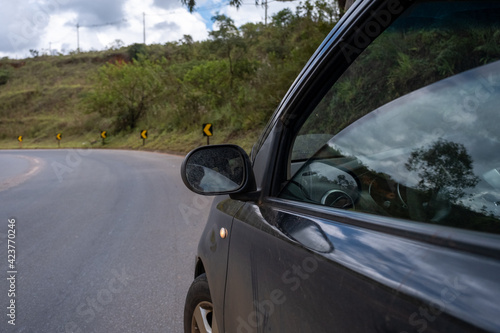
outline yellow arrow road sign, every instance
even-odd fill
[[[61,140],[62,138],[62,133],[58,133],[56,136],[57,140]]]
[[[211,123],[205,123],[207,124],[203,124],[203,135],[206,136],[212,136],[213,134],[213,128]]]
[[[22,142],[23,140],[23,136],[19,136],[18,139],[19,142]]]
[[[107,137],[107,131],[102,131],[101,133],[101,137],[104,139],[108,138]]]
[[[141,138],[143,139],[147,139],[147,130],[142,130],[141,133]]]

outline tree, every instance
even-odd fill
[[[337,0],[338,5],[342,13],[344,13],[351,7],[355,0]]]
[[[235,47],[240,44],[240,39],[239,32],[234,23],[232,19],[223,14],[216,13],[212,18],[218,29],[210,32],[209,35],[213,38],[216,48],[220,50],[224,53],[227,58],[229,63],[230,81],[230,89],[232,90],[233,86],[234,76],[234,66],[232,56],[232,52]]]
[[[450,202],[455,202],[465,195],[464,189],[475,187],[480,179],[473,174],[473,161],[463,144],[453,142],[440,139],[427,148],[423,147],[415,150],[411,153],[408,161],[405,165],[408,171],[416,171],[420,179],[416,187],[430,195],[439,193],[443,190]]]
[[[147,52],[146,47],[144,44],[140,43],[134,43],[128,47],[127,53],[128,53],[130,59],[140,60],[138,59],[141,57],[145,57],[147,56]]]
[[[31,55],[31,56],[35,58],[39,56],[39,51],[35,49],[30,49],[29,51]]]
[[[228,62],[223,60],[216,60],[214,61],[206,61],[194,67],[186,73],[182,81],[187,89],[183,93],[188,101],[186,111],[193,115],[199,116],[200,109],[206,110],[216,110],[222,107],[222,105],[230,100],[230,90],[228,86],[230,80],[228,70]]]
[[[196,55],[194,51],[195,51],[194,45],[195,43],[193,38],[191,35],[187,35],[185,34],[182,39],[179,40],[175,47],[178,51],[178,54],[182,56],[183,60],[189,61],[190,60]]]
[[[196,4],[196,0],[181,0],[182,4],[186,6],[190,10],[188,11],[193,12],[195,8]],[[241,0],[229,0],[229,5],[234,7],[238,8],[242,5],[243,1]],[[256,5],[260,4],[259,3],[259,2],[260,1],[256,0]],[[264,2],[265,1],[262,1],[262,5]]]
[[[165,84],[162,75],[166,66],[166,60],[156,61],[152,61],[142,58],[139,60],[135,60],[131,63],[117,64],[107,64],[100,68],[97,75],[92,92],[87,97],[91,111],[95,111],[106,117],[110,117],[114,118],[115,131],[131,130],[135,128],[138,122],[155,104],[159,100],[164,98]]]
[[[185,44],[192,45],[194,42],[194,40],[192,36],[188,34],[184,34],[182,39],[181,40],[182,43]]]
[[[272,18],[272,23],[276,26],[280,28],[285,28],[290,25],[293,21],[294,19],[294,15],[292,11],[288,8],[286,8],[273,15]]]
[[[9,71],[5,69],[0,69],[0,85],[3,85],[7,83],[10,77],[10,71]]]
[[[123,41],[119,39],[116,39],[108,45],[107,49],[112,50],[117,50],[124,46],[124,42]]]

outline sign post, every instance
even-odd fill
[[[140,135],[143,141],[143,147],[145,144],[145,142],[147,138],[147,130],[141,130],[141,134]]]
[[[22,150],[22,146],[23,136],[18,136],[19,145]]]
[[[101,134],[102,141],[102,145],[105,145],[105,140],[107,137],[107,131],[102,131]]]
[[[56,136],[56,138],[58,141],[58,148],[60,148],[60,144],[62,137],[62,133],[58,133]]]
[[[211,123],[205,123],[202,128],[203,134],[203,135],[207,137],[207,145],[211,144],[209,142],[210,135],[211,136],[213,136],[213,127]]]

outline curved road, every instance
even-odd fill
[[[194,195],[183,186],[179,170],[183,157],[155,153],[105,150],[22,150],[23,151],[0,151],[0,332],[181,332],[184,300],[191,281],[197,243],[207,217],[211,199]],[[9,280],[7,239],[9,219],[15,219],[15,246],[14,279]],[[15,300],[15,326],[9,324],[8,309],[11,300]],[[14,282],[15,296],[9,297],[10,282]]]

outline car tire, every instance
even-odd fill
[[[186,299],[184,311],[184,332],[187,333],[219,333],[213,312],[213,306],[206,274],[202,274],[194,280],[189,289]]]

